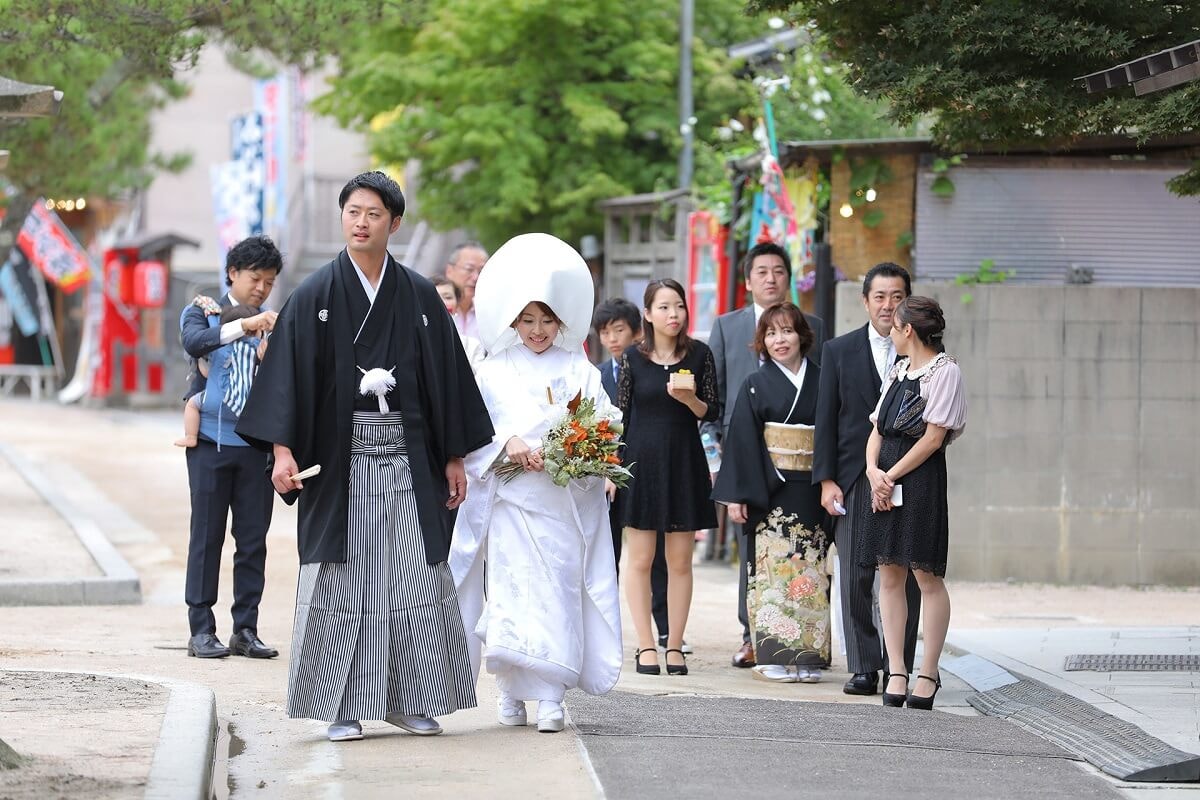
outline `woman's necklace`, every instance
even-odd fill
[[[655,348],[654,353],[655,361],[661,365],[664,370],[668,370],[671,365],[670,360],[674,358],[675,354],[674,350],[670,351],[667,355],[663,355]]]

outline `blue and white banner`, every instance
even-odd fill
[[[263,231],[263,204],[265,176],[262,117],[257,112],[236,116],[231,123],[231,161],[214,165],[210,169],[213,198],[214,221],[216,226],[222,277],[225,254],[234,244],[251,235],[260,235]]]
[[[263,208],[265,224],[274,234],[286,229],[288,212],[287,206],[289,147],[291,130],[289,117],[291,109],[289,76],[285,74],[268,80],[257,81],[254,88],[255,110],[261,115],[263,134],[263,154],[265,175]]]
[[[17,247],[12,247],[8,259],[0,269],[0,290],[7,302],[12,316],[21,334],[26,337],[31,337],[43,332],[34,300],[36,290],[29,275],[29,265]]]
[[[263,231],[263,201],[266,182],[263,117],[258,111],[234,117],[231,124],[231,154],[232,162],[241,166],[237,176],[244,188],[244,197],[240,207],[249,235],[260,235]]]

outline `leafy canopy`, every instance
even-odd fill
[[[421,215],[439,229],[466,226],[492,246],[521,231],[544,230],[571,241],[598,230],[597,201],[616,196],[674,188],[681,137],[677,118],[678,0],[591,0],[585,3],[563,3],[558,0],[447,0],[432,8],[416,29],[403,21],[385,20],[343,60],[343,73],[316,106],[345,124],[379,122],[371,136],[371,152],[387,164],[419,160]],[[750,84],[733,78],[723,51],[729,40],[706,41],[740,25],[739,0],[698,1],[694,51],[696,135],[702,140],[714,138],[716,128],[752,98]]]
[[[0,147],[12,151],[4,177],[21,195],[47,194],[61,197],[113,196],[148,184],[157,168],[181,168],[186,162],[186,154],[168,155],[149,153],[150,115],[171,98],[181,96],[187,89],[176,78],[195,64],[201,48],[210,40],[220,43],[250,66],[253,52],[286,63],[310,66],[338,47],[353,27],[369,22],[386,3],[381,0],[340,3],[284,0],[262,3],[245,0],[106,0],[100,3],[65,0],[0,0],[0,75],[33,84],[49,84],[65,93],[59,116],[50,119],[0,120]]]
[[[778,137],[782,141],[879,138],[905,135],[912,132],[913,125],[901,126],[888,119],[888,108],[886,103],[857,94],[850,84],[847,65],[831,56],[829,42],[816,31],[812,31],[812,39],[799,47],[791,57],[786,71],[790,79],[790,86],[772,99]]]
[[[849,64],[851,79],[858,92],[888,102],[892,119],[905,126],[929,112],[937,115],[932,134],[945,149],[955,151],[980,145],[1003,147],[1040,139],[1062,144],[1086,135],[1126,134],[1140,140],[1195,131],[1200,115],[1200,80],[1138,98],[1128,88],[1103,95],[1088,95],[1074,78],[1200,38],[1200,3],[1159,3],[1152,0],[1074,0],[1059,2],[1020,0],[981,3],[974,0],[863,0],[849,4],[840,0],[749,0],[749,9],[785,11],[801,20],[812,20],[828,37],[835,55]],[[1200,161],[1190,172],[1172,181],[1172,188],[1182,193],[1200,193]]]
[[[768,79],[786,75],[790,83],[785,87],[780,86],[770,97],[778,142],[847,139],[881,138],[916,135],[920,125],[901,127],[888,118],[886,103],[858,94],[850,84],[847,66],[831,54],[828,40],[811,27],[795,50],[776,60],[775,70],[758,67],[760,74]],[[747,235],[750,218],[748,207],[739,219],[732,219],[730,180],[726,167],[728,159],[741,158],[763,149],[752,135],[752,127],[760,123],[764,112],[762,96],[755,93],[750,102],[737,117],[738,131],[727,126],[718,130],[720,140],[716,146],[701,146],[697,156],[697,191],[701,205],[715,212],[722,221],[734,223],[739,236]],[[829,201],[828,176],[818,182],[818,206],[823,209]],[[755,26],[744,38],[760,36],[768,30],[766,18],[752,18]]]

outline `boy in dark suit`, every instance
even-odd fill
[[[886,262],[871,267],[863,281],[863,302],[870,321],[864,326],[827,342],[823,347],[814,439],[812,482],[821,486],[821,504],[834,520],[840,577],[839,588],[849,670],[853,675],[843,688],[846,694],[871,695],[877,692],[879,672],[884,666],[882,643],[874,616],[876,569],[859,565],[856,555],[860,525],[856,512],[857,493],[865,487],[866,444],[872,430],[869,417],[879,400],[882,382],[896,360],[890,337],[893,311],[912,292],[909,272],[894,263]],[[915,650],[921,593],[911,572],[907,582],[908,614],[904,659],[911,673]]]

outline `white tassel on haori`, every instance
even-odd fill
[[[380,413],[388,413],[390,409],[386,400],[386,396],[396,385],[396,380],[393,373],[395,368],[386,370],[381,368],[375,368],[368,371],[358,367],[363,376],[360,382],[359,391],[363,396],[374,395],[378,401]]]

